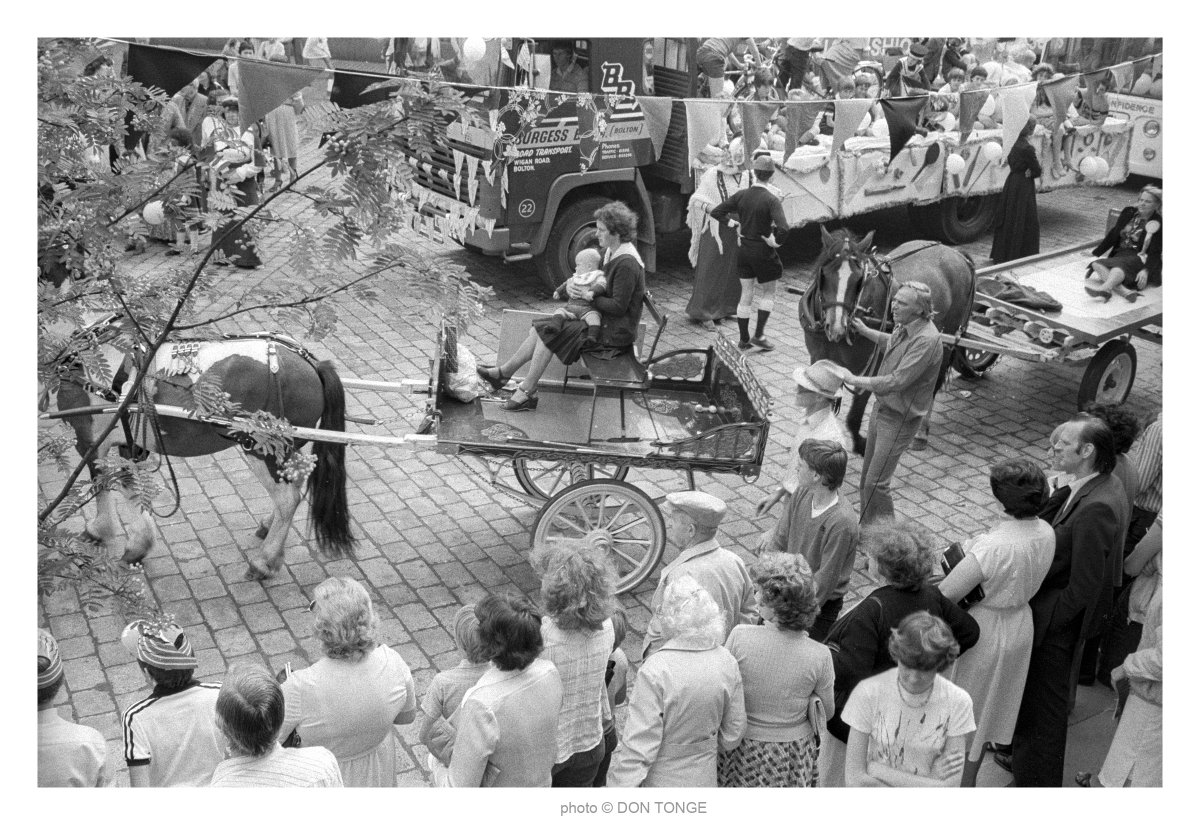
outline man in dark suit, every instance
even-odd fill
[[[1096,629],[1107,610],[1112,583],[1112,553],[1122,553],[1122,528],[1127,522],[1127,498],[1121,482],[1112,472],[1116,462],[1112,433],[1101,420],[1081,413],[1059,428],[1052,438],[1052,469],[1075,477],[1069,488],[1057,490],[1043,514],[1054,528],[1056,539],[1054,559],[1041,587],[1031,600],[1034,625],[1034,641],[1028,674],[1014,736],[1012,762],[1015,784],[1020,787],[1061,787],[1071,698],[1072,664],[1078,642]]]

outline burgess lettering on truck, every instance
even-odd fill
[[[601,95],[584,94],[564,97],[552,92],[545,93],[546,104],[551,106],[540,119],[531,119],[529,114],[533,101],[517,98],[499,112],[498,122],[505,127],[501,139],[508,148],[508,219],[510,225],[541,222],[544,217],[545,197],[550,185],[556,177],[566,174],[645,166],[654,162],[653,149],[641,107],[633,97],[635,84],[624,77],[624,65],[619,62],[604,62],[601,68]]]

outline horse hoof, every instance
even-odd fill
[[[149,551],[149,547],[142,549],[126,549],[121,558],[121,562],[130,566],[140,566]]]
[[[912,443],[910,449],[917,452],[924,451],[928,448],[928,440],[924,437],[919,436],[914,438]]]
[[[265,539],[269,532],[269,528],[265,525],[261,525],[255,530],[255,535],[259,540]]]
[[[269,571],[264,571],[251,564],[244,573],[244,579],[251,581],[263,581],[269,579],[273,574]]]

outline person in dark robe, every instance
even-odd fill
[[[1036,119],[1030,118],[1022,129],[1008,156],[1009,174],[1005,182],[995,223],[991,258],[993,263],[1000,263],[1036,254],[1040,251],[1040,228],[1037,209],[1036,194],[1042,171],[1036,151],[1028,140],[1036,125]]]

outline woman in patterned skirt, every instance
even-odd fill
[[[830,648],[809,638],[807,632],[819,610],[812,575],[803,557],[781,553],[766,553],[750,566],[763,625],[737,625],[730,634],[725,645],[737,661],[744,685],[747,726],[745,736],[737,748],[719,756],[718,782],[721,787],[817,787],[818,737],[825,711],[834,705],[834,671]]]

